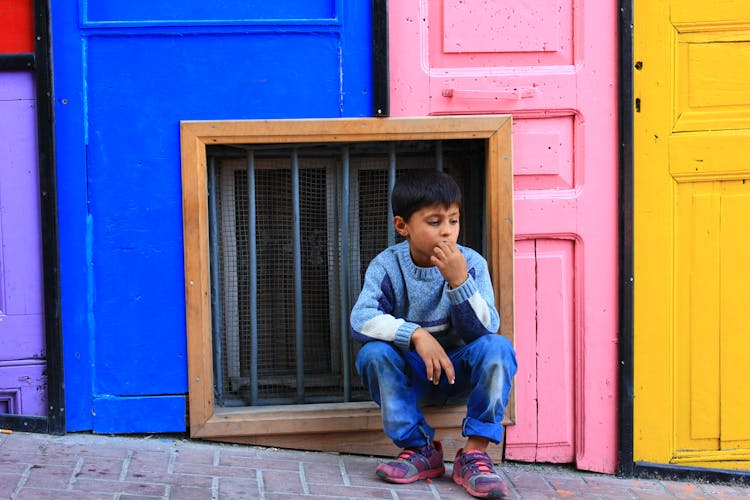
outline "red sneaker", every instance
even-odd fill
[[[469,494],[475,497],[486,498],[504,498],[508,492],[508,488],[503,481],[497,474],[490,458],[487,454],[476,450],[471,450],[465,453],[462,448],[457,453],[453,466],[452,478],[455,483],[465,488]]]
[[[380,464],[376,469],[376,475],[383,480],[394,483],[409,483],[424,479],[439,477],[445,473],[442,446],[438,440],[421,447],[404,449],[394,460]]]

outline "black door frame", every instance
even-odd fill
[[[51,71],[49,6],[47,0],[33,0],[34,18],[35,48],[34,53],[0,54],[0,71],[30,71],[34,73],[36,84],[37,132],[40,187],[43,277],[47,388],[47,417],[35,416],[0,414],[0,427],[7,430],[58,434],[65,434],[62,332],[60,306],[59,250],[58,237],[56,175],[54,147],[54,124]]]

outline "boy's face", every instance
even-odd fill
[[[434,265],[430,259],[434,254],[435,246],[439,243],[445,241],[455,245],[459,235],[460,225],[459,221],[460,212],[459,205],[455,203],[447,207],[440,205],[433,205],[425,207],[413,213],[407,222],[400,216],[394,217],[394,225],[397,232],[408,240],[411,256],[415,264],[421,267],[430,267]]]

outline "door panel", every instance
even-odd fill
[[[617,279],[616,33],[617,1],[585,2],[578,0],[521,0],[513,2],[485,2],[411,0],[389,3],[391,114],[398,116],[492,113],[513,114],[514,224],[516,235],[515,324],[514,334],[520,368],[516,380],[516,424],[506,427],[506,456],[516,460],[575,461],[579,468],[612,473],[616,465]]]
[[[747,291],[750,280],[750,266],[747,261],[748,237],[750,230],[750,185],[744,181],[723,182],[721,221],[721,265],[720,279],[721,315],[720,330],[721,360],[720,374],[721,386],[721,450],[728,450],[742,448],[750,451],[750,392],[747,387],[747,364],[750,357],[750,341],[747,336],[749,330],[747,324]]]
[[[514,275],[515,287],[514,307],[515,319],[515,346],[517,355],[518,369],[514,382],[514,387],[517,400],[516,405],[516,423],[511,427],[515,436],[513,447],[507,449],[506,454],[510,455],[511,451],[516,456],[534,460],[537,453],[537,440],[538,428],[536,404],[528,404],[529,400],[535,402],[537,390],[536,365],[537,339],[536,333],[537,327],[536,311],[537,307],[536,284],[536,246],[534,240],[515,241],[515,271]],[[511,432],[510,426],[506,432]]]
[[[750,159],[747,154],[750,130],[750,4],[727,0],[715,2],[663,0],[652,2],[642,0],[635,3],[636,98],[635,131],[635,363],[634,460],[710,467],[750,469],[750,397],[746,387],[746,363],[750,350],[746,313],[750,266],[747,260],[747,235],[750,230]]]
[[[549,462],[571,462],[575,457],[574,427],[574,398],[570,396],[575,393],[574,372],[574,338],[575,324],[573,319],[574,303],[574,242],[569,240],[537,240],[536,246],[537,320],[537,385],[545,397],[539,398],[537,416],[539,428],[536,461]]]
[[[33,0],[0,0],[0,54],[19,53],[29,53],[34,51],[34,23]]]
[[[0,183],[0,412],[41,416],[46,415],[46,380],[44,375],[45,355],[42,280],[41,236],[36,131],[36,106],[32,74],[23,72],[0,73]]]

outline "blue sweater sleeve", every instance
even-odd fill
[[[451,304],[451,321],[454,328],[464,341],[468,343],[484,335],[497,332],[500,326],[499,315],[495,307],[494,294],[486,262],[482,256],[472,251],[466,251],[467,262],[469,270],[469,278],[460,286],[452,290],[446,283],[446,292]]]
[[[351,328],[351,333],[354,339],[364,343],[374,340],[393,342],[398,346],[404,349],[409,349],[412,333],[420,326],[394,316],[395,304],[395,294],[392,282],[383,264],[376,259],[368,266],[362,290],[352,310],[350,318]]]

